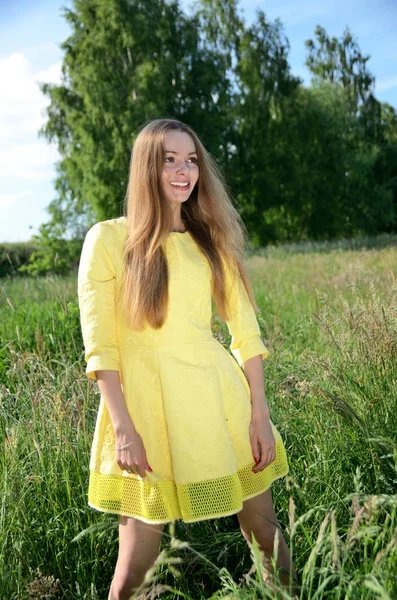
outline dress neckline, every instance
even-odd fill
[[[185,236],[185,238],[191,237],[190,236],[190,231],[188,230],[183,231],[185,232],[175,231],[170,231],[169,233],[170,237],[171,235],[176,236],[180,238],[181,236]],[[126,225],[127,227],[127,218],[124,216],[123,216],[119,218],[121,219],[125,227]]]
[[[173,244],[177,243],[177,245],[181,244],[185,245],[186,244],[190,244],[190,243],[193,239],[193,238],[190,231],[186,230],[185,232],[173,231],[169,232],[169,233],[167,237],[168,241]]]

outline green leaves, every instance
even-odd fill
[[[50,221],[39,229],[42,251],[32,257],[32,272],[59,271],[60,252],[65,270],[80,256],[78,243],[70,252],[61,242],[67,239],[81,240],[91,223],[121,215],[127,187],[131,149],[139,128],[151,118],[177,118],[193,126],[222,169],[255,247],[278,241],[318,240],[395,231],[397,216],[397,178],[395,150],[397,135],[397,116],[394,107],[379,103],[374,96],[374,77],[367,69],[368,56],[364,56],[348,28],[340,39],[329,37],[324,28],[317,26],[314,40],[307,40],[307,64],[313,75],[312,87],[306,88],[291,72],[288,60],[289,43],[280,20],[272,22],[258,9],[255,22],[248,27],[238,10],[241,6],[237,1],[198,0],[189,16],[183,12],[179,1],[151,0],[74,0],[72,7],[63,10],[72,31],[61,47],[64,52],[61,85],[42,84],[41,89],[50,101],[40,135],[57,144],[61,159],[57,166],[56,195],[49,207]]]

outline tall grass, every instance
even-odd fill
[[[397,491],[396,292],[397,251],[392,246],[379,249],[278,252],[250,256],[248,262],[261,312],[258,316],[264,340],[272,354],[264,364],[267,395],[273,419],[285,440],[290,462],[290,475],[272,485],[275,506],[303,586],[297,597],[311,599],[392,599],[397,597]],[[3,449],[0,454],[1,490],[0,513],[0,599],[15,600],[47,598],[66,599],[105,599],[117,556],[117,516],[99,514],[86,506],[89,454],[99,397],[96,383],[86,379],[78,314],[75,277],[39,279],[4,280],[0,288],[0,432]],[[140,598],[239,599],[293,597],[280,587],[276,577],[267,587],[263,582],[259,555],[254,554],[255,574],[247,576],[252,562],[250,551],[239,531],[236,515],[187,525],[179,521],[165,527],[160,557],[148,578],[152,584],[141,591]],[[222,343],[229,343],[226,327],[215,318],[212,330]]]

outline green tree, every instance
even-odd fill
[[[280,117],[283,113],[283,102],[299,87],[300,80],[291,75],[288,60],[289,43],[284,34],[281,22],[270,23],[261,9],[257,11],[256,22],[248,28],[238,13],[237,1],[201,0],[199,14],[207,42],[213,45],[223,57],[233,92],[230,98],[230,125],[221,148],[225,150],[225,171],[240,212],[249,231],[254,244],[259,245],[277,237],[276,227],[266,219],[265,213],[275,207],[279,208],[285,201],[280,185],[280,167],[286,156],[278,154],[278,140],[282,134]]]
[[[61,46],[64,52],[61,85],[43,83],[41,88],[50,101],[41,135],[58,146],[61,158],[57,166],[56,196],[48,208],[51,221],[42,225],[36,240],[40,246],[26,270],[34,274],[51,270],[62,272],[77,261],[84,233],[91,223],[120,215],[127,187],[130,153],[138,130],[149,118],[176,117],[192,125],[223,169],[240,212],[248,228],[255,246],[278,240],[321,239],[396,229],[396,153],[397,121],[394,109],[377,101],[374,95],[374,78],[367,68],[368,57],[364,55],[348,29],[340,39],[330,38],[322,27],[315,28],[315,40],[307,40],[308,64],[314,78],[309,90],[291,73],[288,61],[289,44],[280,21],[270,22],[260,9],[253,24],[248,27],[239,13],[239,0],[196,0],[191,16],[184,15],[177,0],[73,0],[72,8],[64,8],[64,16],[71,28],[70,35]]]
[[[177,1],[148,0],[143,3],[138,0],[74,0],[73,8],[64,8],[64,16],[71,27],[71,34],[61,46],[65,53],[62,68],[62,81],[60,85],[42,84],[41,89],[51,100],[47,112],[48,118],[40,133],[49,141],[56,142],[62,158],[57,166],[56,197],[49,206],[51,221],[41,227],[38,239],[43,245],[43,270],[49,264],[47,252],[52,255],[62,237],[81,238],[88,225],[96,221],[120,215],[125,195],[131,149],[138,129],[148,119],[169,116],[185,120],[199,131],[207,147],[214,152],[218,150],[217,138],[224,129],[227,116],[228,90],[224,66],[217,53],[207,48],[201,39],[198,18],[184,16]],[[52,230],[56,238],[51,240]]]
[[[326,81],[338,84],[346,91],[346,95],[353,114],[356,114],[359,104],[364,105],[373,93],[375,79],[367,68],[367,63],[370,57],[362,54],[357,42],[347,27],[339,41],[336,37],[330,38],[322,26],[317,26],[315,30],[316,41],[308,40],[304,43],[309,52],[307,57],[306,64],[312,74],[314,83]]]
[[[307,40],[305,44],[309,51],[306,63],[312,74],[312,82],[314,87],[327,83],[336,85],[341,89],[345,100],[343,110],[347,119],[346,126],[340,132],[340,147],[350,147],[350,151],[346,157],[344,181],[344,202],[340,208],[350,226],[346,233],[343,227],[339,234],[371,233],[395,229],[397,217],[393,179],[396,173],[390,160],[394,154],[387,139],[396,134],[396,116],[393,109],[388,113],[389,119],[383,119],[387,111],[374,96],[375,78],[367,69],[367,63],[370,57],[363,55],[357,42],[347,27],[340,40],[334,37],[330,38],[323,27],[318,26],[315,31],[316,40]]]

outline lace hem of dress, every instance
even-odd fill
[[[188,522],[192,522],[234,514],[242,510],[244,500],[259,494],[269,488],[273,481],[286,475],[289,469],[285,449],[281,441],[276,446],[276,460],[258,473],[251,472],[254,462],[239,470],[234,474],[215,479],[181,485],[173,481],[157,480],[151,482],[147,477],[143,479],[136,475],[105,475],[95,471],[90,472],[88,499],[89,506],[99,511],[133,517],[148,523],[166,523],[178,519]]]

